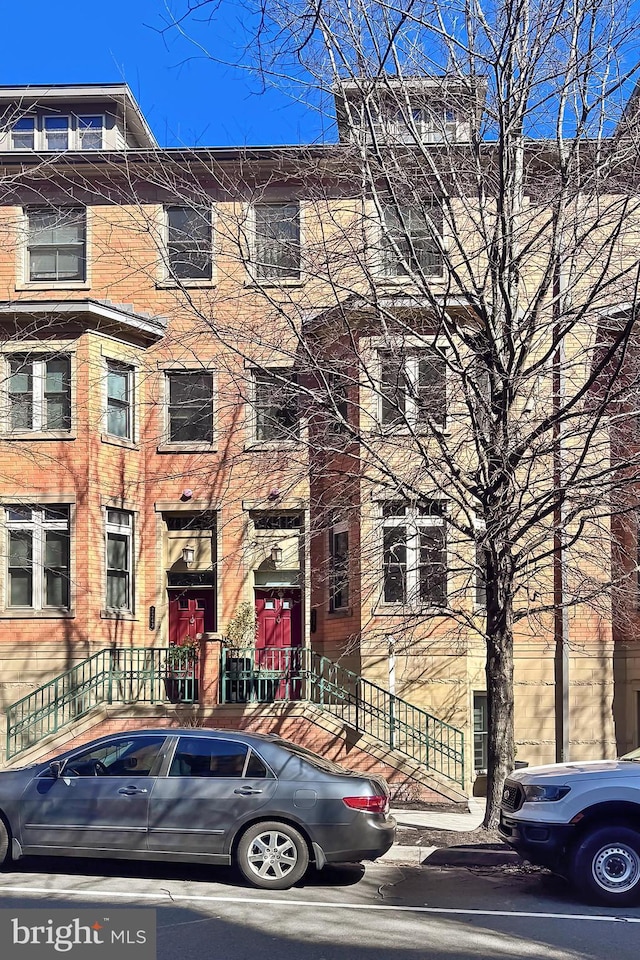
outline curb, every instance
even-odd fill
[[[395,844],[383,857],[379,858],[377,862],[408,863],[424,867],[436,866],[440,867],[449,866],[483,867],[490,866],[516,865],[522,862],[521,858],[514,850],[487,845],[475,845],[439,848],[431,846],[407,846]]]

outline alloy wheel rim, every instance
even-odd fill
[[[272,880],[278,880],[287,876],[298,862],[298,854],[294,843],[289,835],[276,831],[265,831],[252,840],[247,855],[248,864],[252,872],[261,879]]]
[[[628,891],[636,885],[640,876],[640,861],[636,852],[630,847],[624,844],[617,844],[604,846],[593,858],[592,867],[593,876],[597,884],[604,890],[616,893],[623,893]]]

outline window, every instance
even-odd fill
[[[45,431],[67,432],[71,427],[71,365],[69,356],[37,357],[22,356],[9,358],[8,397],[8,420],[7,427],[10,432]]]
[[[333,611],[349,607],[349,534],[346,522],[337,522],[330,528],[329,535],[330,559],[330,608]]]
[[[133,440],[133,370],[129,367],[114,361],[107,361],[107,415],[106,430],[108,434],[122,439]]]
[[[482,693],[474,692],[473,697],[473,719],[474,741],[474,767],[475,771],[486,771],[488,766],[488,714],[487,693]]]
[[[35,146],[35,119],[32,117],[24,117],[14,122],[11,128],[11,137],[12,149],[18,150],[27,149],[32,150]]]
[[[7,604],[9,608],[20,608],[36,610],[47,608],[69,608],[69,506],[6,506],[6,520],[8,540],[8,589]]]
[[[436,276],[442,273],[442,258],[441,247],[443,223],[442,210],[440,206],[433,204],[422,208],[404,206],[386,207],[383,212],[382,237],[382,271],[384,276],[391,278],[401,278],[409,274],[421,274],[427,276]]]
[[[266,203],[256,204],[254,208],[255,222],[255,240],[254,257],[256,278],[263,280],[300,279],[300,216],[299,205],[296,201],[289,203]]]
[[[98,150],[103,148],[103,116],[78,116],[77,121],[77,133],[78,149],[83,150]]]
[[[196,442],[213,443],[213,378],[210,372],[172,372],[168,374],[169,408],[169,443],[183,443]]]
[[[166,209],[168,236],[168,263],[170,275],[180,280],[210,280],[212,276],[212,239],[211,214],[209,210],[186,207],[170,207]]]
[[[440,501],[429,501],[414,505],[403,501],[389,501],[382,504],[383,526],[383,600],[387,603],[445,605],[447,596],[447,569],[445,504]]]
[[[132,546],[133,520],[131,513],[115,509],[107,509],[106,514],[106,606],[108,610],[125,611],[132,612],[133,608],[132,594],[133,564],[132,559],[133,555]]]
[[[297,439],[299,430],[299,421],[296,386],[297,378],[289,369],[255,373],[255,390],[254,402],[255,416],[255,436],[257,441],[279,441]]]
[[[44,143],[44,149],[50,151],[66,151],[69,147],[69,117],[52,116],[43,118]]]
[[[86,213],[85,209],[66,207],[47,207],[28,209],[28,264],[27,275],[29,280],[40,282],[74,280],[85,280],[86,244]]]
[[[248,752],[247,744],[228,740],[191,737],[180,737],[169,771],[169,776],[209,777],[222,778],[240,778],[243,774]]]
[[[64,776],[80,776],[145,777],[151,775],[152,771],[157,772],[161,762],[161,750],[166,738],[161,735],[145,735],[109,741],[71,757],[66,761],[63,770]]]
[[[444,356],[434,349],[422,349],[407,353],[383,350],[379,352],[380,372],[380,422],[384,427],[403,426],[419,427],[430,421],[442,427],[446,420],[446,370]]]
[[[302,525],[302,519],[300,514],[289,514],[269,511],[256,513],[253,519],[255,530],[299,530]]]

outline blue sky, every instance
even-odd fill
[[[3,54],[0,63],[0,84],[107,82],[128,82],[161,145],[252,145],[313,142],[320,137],[321,125],[318,115],[275,89],[261,94],[258,82],[244,71],[224,64],[242,60],[243,34],[232,3],[225,3],[228,11],[223,23],[219,16],[215,26],[192,25],[191,32],[206,46],[211,58],[174,31],[163,36],[160,32],[167,19],[167,9],[161,0],[27,0],[24,4],[4,3],[2,13]],[[173,10],[183,5],[175,0]]]

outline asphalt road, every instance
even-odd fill
[[[231,871],[190,865],[126,864],[114,861],[31,860],[15,865],[11,872],[0,874],[0,907],[95,907],[106,913],[108,906],[157,908],[158,960],[360,960],[478,960],[518,958],[637,960],[640,940],[640,908],[621,911],[588,907],[576,900],[563,882],[539,873],[527,874],[508,868],[445,868],[383,863],[326,869],[286,892],[267,893],[247,887]],[[6,944],[2,945],[2,960],[15,960]]]

